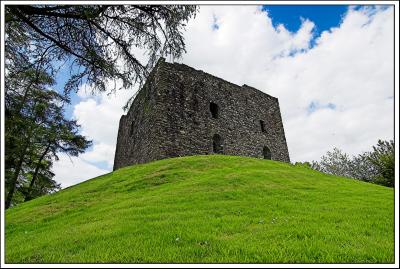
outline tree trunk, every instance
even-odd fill
[[[15,169],[14,174],[11,180],[10,187],[10,189],[6,197],[5,204],[5,209],[7,209],[11,206],[11,202],[16,188],[17,180],[18,182],[18,177],[21,171],[22,165],[24,161],[25,156],[29,146],[30,146],[30,142],[32,135],[35,130],[31,129],[28,133],[27,137],[25,141],[26,142],[23,149],[21,154],[19,157],[18,163]],[[35,100],[34,106],[32,107],[36,107],[37,102]]]
[[[24,200],[25,202],[31,200],[32,198],[32,192],[33,186],[37,178],[39,170],[40,170],[40,165],[42,161],[48,152],[51,144],[49,143],[46,148],[42,155],[40,157],[36,167],[35,170],[34,174],[31,181],[28,189],[25,195],[25,199]]]
[[[18,180],[19,173],[20,173],[26,152],[28,146],[26,145],[24,150],[20,157],[10,184],[10,189],[6,197],[5,206],[6,210],[7,209],[10,207],[12,199],[13,196],[16,188],[16,184]]]

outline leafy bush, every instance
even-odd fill
[[[395,157],[394,142],[393,140],[389,141],[378,140],[377,146],[373,146],[373,151],[369,152],[365,152],[356,156],[351,157],[337,148],[334,148],[333,151],[329,151],[323,156],[319,162],[303,163],[303,165],[308,165],[314,169],[325,173],[352,178],[385,186],[394,187],[394,179]]]

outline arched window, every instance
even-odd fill
[[[220,135],[216,134],[213,137],[213,153],[219,154],[223,154],[223,140]]]
[[[272,160],[271,159],[271,153],[270,149],[266,146],[264,146],[263,151],[263,155],[264,159]]]
[[[219,110],[218,105],[215,103],[211,102],[210,105],[210,111],[213,118],[218,118],[218,114]]]

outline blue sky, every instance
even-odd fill
[[[308,19],[314,22],[316,26],[315,31],[316,36],[319,36],[322,31],[329,30],[330,28],[339,26],[343,16],[348,9],[348,5],[264,5],[262,10],[267,10],[269,14],[272,19],[274,26],[280,24],[284,24],[285,28],[292,32],[296,32],[300,28],[301,24],[301,19]]]
[[[70,61],[66,63],[60,69],[56,77],[56,83],[53,88],[59,92],[63,93],[65,84],[66,84],[68,80],[71,76],[70,71],[70,63],[73,61]],[[68,118],[72,118],[73,114],[73,110],[74,106],[78,103],[80,99],[75,92],[71,92],[70,97],[71,104],[69,106],[65,107],[65,114]],[[77,68],[75,66],[72,68],[72,72],[76,72]]]

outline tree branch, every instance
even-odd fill
[[[95,63],[76,53],[70,48],[64,44],[55,39],[51,36],[45,33],[28,19],[18,11],[16,11],[15,14],[16,15],[34,30],[47,39],[51,41],[59,47],[65,51],[86,62],[92,65],[97,68],[101,69],[101,67],[97,66]]]

